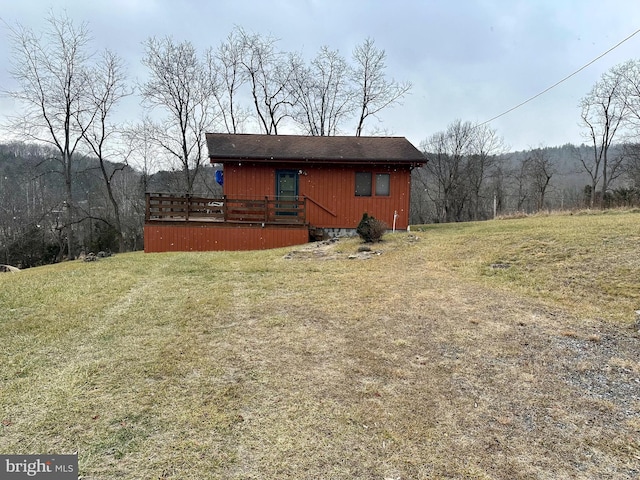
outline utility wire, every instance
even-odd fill
[[[640,32],[640,28],[609,49],[575,71],[544,90],[511,108],[478,125],[478,126],[482,126],[515,110],[528,103],[556,87],[594,63],[627,41]]]

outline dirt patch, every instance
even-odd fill
[[[346,258],[351,254],[342,251],[338,251],[337,247],[340,242],[340,238],[333,238],[328,240],[306,244],[300,248],[287,253],[283,258],[286,259],[305,259],[328,260],[334,260]]]
[[[339,238],[333,238],[328,240],[317,242],[307,244],[295,250],[289,252],[282,258],[290,260],[296,259],[335,260],[345,259],[354,260],[367,260],[381,255],[387,251],[395,249],[399,246],[397,239],[389,240],[373,244],[354,243],[353,239],[349,239],[344,241]],[[415,243],[420,241],[419,237],[415,235],[402,235],[402,243]]]

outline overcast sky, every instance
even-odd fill
[[[383,114],[380,126],[393,135],[405,136],[416,145],[457,119],[474,122],[484,122],[538,93],[586,64],[640,28],[640,2],[636,0],[382,0],[183,0],[0,0],[0,19],[12,26],[18,22],[37,31],[41,30],[48,12],[65,13],[76,22],[86,21],[93,35],[96,49],[108,47],[125,59],[132,79],[141,79],[146,72],[139,62],[143,55],[142,43],[147,37],[171,35],[177,41],[189,40],[201,51],[210,46],[216,47],[236,25],[248,31],[277,37],[281,50],[298,51],[311,58],[324,44],[349,58],[355,45],[370,37],[374,39],[377,47],[386,50],[389,77],[414,84],[411,93],[404,102]],[[604,71],[628,59],[640,57],[640,38],[639,34],[545,95],[490,123],[513,150],[582,142],[578,103]],[[6,27],[0,24],[0,89],[11,89],[14,85],[8,74],[9,52]],[[5,98],[0,100],[0,118],[14,106]]]

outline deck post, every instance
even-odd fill
[[[191,195],[187,193],[185,197],[185,218],[187,222],[189,219],[190,210],[191,206]]]
[[[146,205],[145,218],[145,222],[148,222],[150,219],[150,193],[146,191],[145,196]]]
[[[269,203],[268,196],[265,196],[264,199],[264,219],[265,223],[268,223],[269,221]]]
[[[228,207],[227,196],[225,195],[223,195],[223,218],[224,222],[227,222],[228,220]]]
[[[302,211],[302,216],[303,224],[306,224],[306,216],[307,204],[307,200],[306,195],[304,198],[303,196]]]

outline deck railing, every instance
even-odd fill
[[[283,200],[269,197],[255,198],[230,198],[226,196],[210,198],[192,195],[179,195],[152,193],[147,193],[145,222],[162,221],[203,221],[245,223],[285,224],[306,224],[306,199]]]

